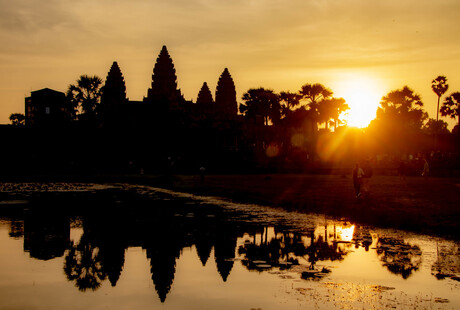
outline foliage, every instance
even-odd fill
[[[240,105],[240,112],[244,114],[247,118],[256,119],[257,115],[263,117],[265,125],[269,125],[269,122],[276,124],[278,123],[281,117],[281,110],[280,99],[279,95],[272,90],[261,88],[255,89],[250,89],[245,93],[243,94],[242,98],[245,102]]]
[[[404,86],[402,89],[391,91],[381,99],[380,106],[377,110],[376,122],[384,125],[384,127],[403,130],[406,131],[416,131],[420,130],[424,122],[427,118],[427,113],[420,107],[423,107],[423,103],[419,95],[414,93],[408,86]]]
[[[438,97],[437,108],[436,120],[438,120],[439,109],[440,99],[443,94],[448,90],[447,78],[444,76],[438,76],[437,78],[432,81],[432,89]]]
[[[318,110],[321,101],[330,98],[332,95],[334,93],[323,85],[318,83],[313,84],[306,84],[301,87],[299,93],[302,97],[302,99],[307,101],[307,104],[311,110],[319,114]]]
[[[327,107],[322,105],[325,105],[325,100],[330,99],[333,93],[332,91],[321,84],[317,83],[313,84],[306,84],[302,86],[299,92],[303,99],[306,103],[312,113],[312,117],[314,118],[317,123],[323,123],[329,121],[330,117],[327,117]]]
[[[427,122],[423,127],[422,130],[426,133],[431,135],[440,134],[446,134],[450,133],[447,127],[448,127],[448,123],[442,120],[437,120],[430,118]]]
[[[342,123],[342,122],[339,118],[342,113],[350,109],[348,105],[345,103],[345,99],[341,98],[337,98],[333,97],[333,98],[324,99],[319,106],[319,119],[326,124],[326,128],[328,128],[329,123],[331,119],[334,126],[334,130],[336,130],[338,125]]]
[[[64,272],[69,281],[74,281],[77,288],[81,291],[93,290],[94,291],[100,287],[107,276],[102,266],[101,257],[99,253],[99,248],[93,246],[87,236],[83,234],[78,245],[74,245],[72,241],[71,247],[65,258]]]
[[[286,116],[293,111],[293,109],[299,105],[302,98],[300,94],[288,92],[280,92],[279,97],[282,111],[282,115],[285,117]]]
[[[12,113],[9,118],[10,122],[11,120],[12,125],[18,126],[22,126],[25,125],[25,118],[24,114],[18,113]]]
[[[460,92],[454,92],[444,100],[440,111],[442,116],[449,116],[452,118],[458,118],[458,123],[460,126]]]
[[[66,95],[68,101],[71,106],[75,112],[74,116],[78,116],[79,119],[90,120],[95,120],[97,116],[100,102],[102,94],[102,79],[97,76],[82,75],[77,81],[77,83],[69,85]]]

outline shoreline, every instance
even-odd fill
[[[9,180],[9,183],[33,182],[44,183],[62,182],[77,183],[124,183],[146,185],[199,195],[222,197],[238,203],[249,203],[281,208],[290,211],[321,214],[362,224],[385,228],[393,228],[425,234],[434,235],[456,240],[460,240],[460,178],[438,178],[406,177],[374,175],[370,182],[370,195],[356,200],[350,175],[265,174],[252,175],[206,175],[203,179],[198,175],[122,175],[112,176],[108,175],[88,176],[39,176]],[[0,201],[5,193],[0,189]]]

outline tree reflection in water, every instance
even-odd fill
[[[64,271],[69,281],[74,281],[77,288],[83,292],[89,289],[94,291],[100,287],[102,283],[106,278],[106,274],[103,267],[101,259],[100,252],[98,247],[93,246],[87,235],[84,232],[78,244],[71,243],[70,249],[68,251],[65,258]]]
[[[354,245],[358,248],[362,246],[368,251],[373,240],[367,229],[350,225],[327,224],[316,227],[312,225],[300,228],[281,221],[276,222],[269,218],[265,219],[258,214],[190,201],[186,199],[165,197],[157,193],[155,198],[127,193],[126,197],[110,192],[95,198],[88,204],[76,203],[72,214],[59,214],[63,208],[53,208],[45,213],[38,207],[26,217],[18,215],[10,219],[10,237],[17,238],[24,234],[24,249],[34,253],[31,257],[46,259],[64,256],[64,271],[67,278],[82,292],[94,291],[101,287],[105,280],[109,280],[111,286],[116,286],[123,271],[126,250],[131,247],[142,247],[150,264],[151,279],[160,302],[165,302],[173,286],[177,262],[184,248],[195,247],[200,262],[205,267],[213,251],[216,270],[220,275],[223,282],[227,282],[239,259],[247,270],[263,271],[273,269],[284,270],[296,265],[295,271],[301,273],[304,279],[319,280],[327,275],[328,267],[326,262],[342,261]],[[420,266],[420,249],[396,238],[380,238],[375,247],[384,267],[406,279]],[[70,242],[70,227],[81,227],[83,232],[79,240]],[[88,201],[88,196],[83,196],[84,201]],[[42,202],[37,199],[37,206]]]
[[[432,274],[439,280],[450,278],[457,281],[460,281],[460,277],[456,275],[460,275],[460,247],[457,245],[439,245],[437,242],[436,247],[436,262],[432,265],[431,270]]]
[[[299,259],[302,258],[306,260],[310,263],[309,268],[310,272],[307,274],[317,279],[325,275],[329,270],[324,267],[320,270],[315,270],[315,264],[319,261],[328,261],[343,260],[348,251],[337,242],[336,234],[332,235],[332,240],[328,239],[328,225],[324,226],[324,234],[319,233],[315,235],[315,230],[310,230],[306,241],[304,235],[298,232],[292,232],[280,230],[274,232],[274,236],[269,239],[268,234],[269,227],[263,227],[262,231],[253,233],[252,238],[246,240],[244,244],[239,247],[238,253],[244,256],[243,263],[248,270],[261,270],[276,267],[283,269],[289,268],[290,266],[299,264]],[[258,241],[256,236],[260,234],[260,241]]]
[[[407,243],[400,239],[388,237],[380,237],[377,243],[377,253],[384,266],[392,273],[401,275],[405,279],[409,278],[413,272],[418,270],[421,263],[421,256],[422,252],[418,246]]]

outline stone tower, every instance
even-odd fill
[[[216,111],[219,115],[227,117],[237,116],[237,105],[235,85],[233,80],[227,68],[225,68],[219,79],[216,89],[215,101],[216,107]]]
[[[213,99],[211,92],[206,82],[204,82],[199,92],[196,103],[198,105],[207,104],[211,104],[214,102]]]
[[[173,62],[165,45],[163,47],[156,61],[153,71],[151,87],[148,91],[147,97],[145,101],[160,105],[168,110],[172,106],[176,106],[184,101],[180,91],[177,87],[177,80],[176,73]]]
[[[121,71],[116,61],[114,61],[108,73],[104,87],[104,90],[101,99],[101,105],[108,106],[113,106],[114,104],[127,103],[125,81]]]

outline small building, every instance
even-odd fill
[[[47,88],[35,91],[32,91],[30,97],[25,98],[25,124],[28,126],[43,126],[63,124],[69,122],[71,115],[71,111],[69,107],[66,103],[66,97],[64,93]]]

